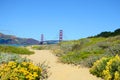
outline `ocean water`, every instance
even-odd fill
[[[0,45],[9,46],[21,47],[29,46],[30,45],[26,45],[16,44],[0,44]]]

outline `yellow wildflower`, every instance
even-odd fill
[[[115,74],[115,80],[120,80],[120,76],[119,78],[120,75],[118,71],[116,71]]]
[[[12,61],[11,60],[8,64],[8,66],[13,67],[11,66],[16,66],[16,62]]]
[[[37,72],[34,72],[33,75],[35,78],[39,76],[38,75]]]
[[[27,66],[27,62],[22,62],[23,67],[24,66]]]

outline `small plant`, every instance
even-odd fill
[[[59,57],[63,55],[63,50],[59,49],[52,49],[52,53]]]
[[[49,73],[47,69],[50,68],[46,63],[45,61],[36,65],[39,66],[42,70],[41,75],[43,76],[40,76],[40,80],[44,80],[45,78],[45,80],[49,77],[50,73],[48,76],[48,72]]]
[[[10,61],[15,61],[20,63],[21,62],[25,62],[23,61],[27,62],[30,62],[30,60],[26,58],[22,58],[17,54],[4,53],[0,53],[0,64],[4,63],[8,63]]]

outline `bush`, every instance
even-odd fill
[[[3,80],[19,80],[17,79],[22,80],[26,80],[24,79],[31,80],[39,80],[41,75],[42,69],[37,66],[36,67],[33,63],[29,62],[25,62],[19,63],[12,61],[9,62],[1,65],[0,66],[0,78]]]
[[[107,62],[108,62],[110,58],[106,58],[105,57],[101,58],[101,59],[96,61],[90,70],[90,73],[97,76],[98,77],[103,77],[103,73],[102,75],[103,71],[104,70],[105,70]]]
[[[21,62],[25,62],[23,61],[27,62],[30,62],[30,60],[25,58],[21,58],[18,54],[11,54],[7,53],[3,54],[5,53],[0,53],[0,64],[4,63],[8,63],[10,61],[15,61],[20,63]]]
[[[120,58],[117,54],[115,57],[110,57],[112,58],[108,57],[110,58],[103,58],[95,62],[93,66],[90,70],[90,73],[97,76],[98,77],[104,78],[104,80],[120,80]]]
[[[110,62],[107,62],[106,68],[103,72],[103,75],[105,76],[103,76],[105,80],[114,80],[112,79],[116,80],[120,80],[120,57],[118,55],[113,58],[108,61]]]
[[[75,64],[76,66],[76,64],[79,65],[79,64],[81,65],[82,64],[84,66],[89,67],[93,66],[93,63],[97,60],[104,56],[108,57],[115,56],[116,54],[120,55],[120,36],[114,36],[116,37],[102,38],[104,37],[92,38],[86,38],[74,41],[68,41],[59,43],[59,45],[58,49],[56,49],[52,52],[56,54],[54,55],[57,55],[62,62],[67,63]]]
[[[60,45],[60,49],[64,52],[62,53],[65,54],[71,51],[73,46],[72,42],[71,44],[65,43],[67,44],[64,43]]]
[[[33,61],[29,61],[31,60],[25,58],[21,58],[18,54],[8,54],[10,53],[6,54],[8,53],[5,54],[1,53],[0,56],[0,80],[40,80],[38,79],[42,80],[48,78],[48,74],[47,70],[48,66],[43,63],[36,64],[36,65],[31,62]]]
[[[90,67],[89,68],[93,66],[93,63],[100,59],[102,57],[100,56],[89,56],[91,57],[81,60],[79,64],[86,67]]]
[[[33,51],[29,51],[28,49],[21,47],[8,46],[0,46],[0,52],[9,53],[22,54],[33,54],[34,52]]]
[[[59,49],[52,49],[52,53],[53,53],[57,56],[59,57],[63,55],[63,50]]]
[[[79,61],[80,63],[81,57],[80,59],[80,54],[78,53],[72,52],[70,52],[66,55],[64,55],[60,58],[63,63],[69,63],[67,64],[71,63],[74,64],[78,64]]]

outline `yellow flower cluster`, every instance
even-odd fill
[[[29,62],[25,62],[19,63],[12,61],[8,62],[10,63],[0,65],[0,79],[5,78],[7,79],[5,80],[36,80],[40,79],[41,74],[42,70],[40,67],[34,65],[33,63]]]
[[[116,80],[120,80],[120,68],[119,70],[120,64],[120,58],[117,54],[115,57],[109,60],[109,62],[107,62],[106,68],[107,69],[103,70],[104,79],[107,80],[114,80],[112,79]]]
[[[102,77],[103,76],[102,72],[105,68],[105,64],[106,65],[108,60],[110,59],[104,57],[102,58],[101,59],[96,61],[90,70],[90,73],[97,76],[98,77]]]
[[[97,76],[100,77],[104,78],[104,80],[120,80],[120,58],[117,54],[115,57],[109,58],[103,58],[95,62],[93,66],[90,70],[90,71],[92,74]]]

